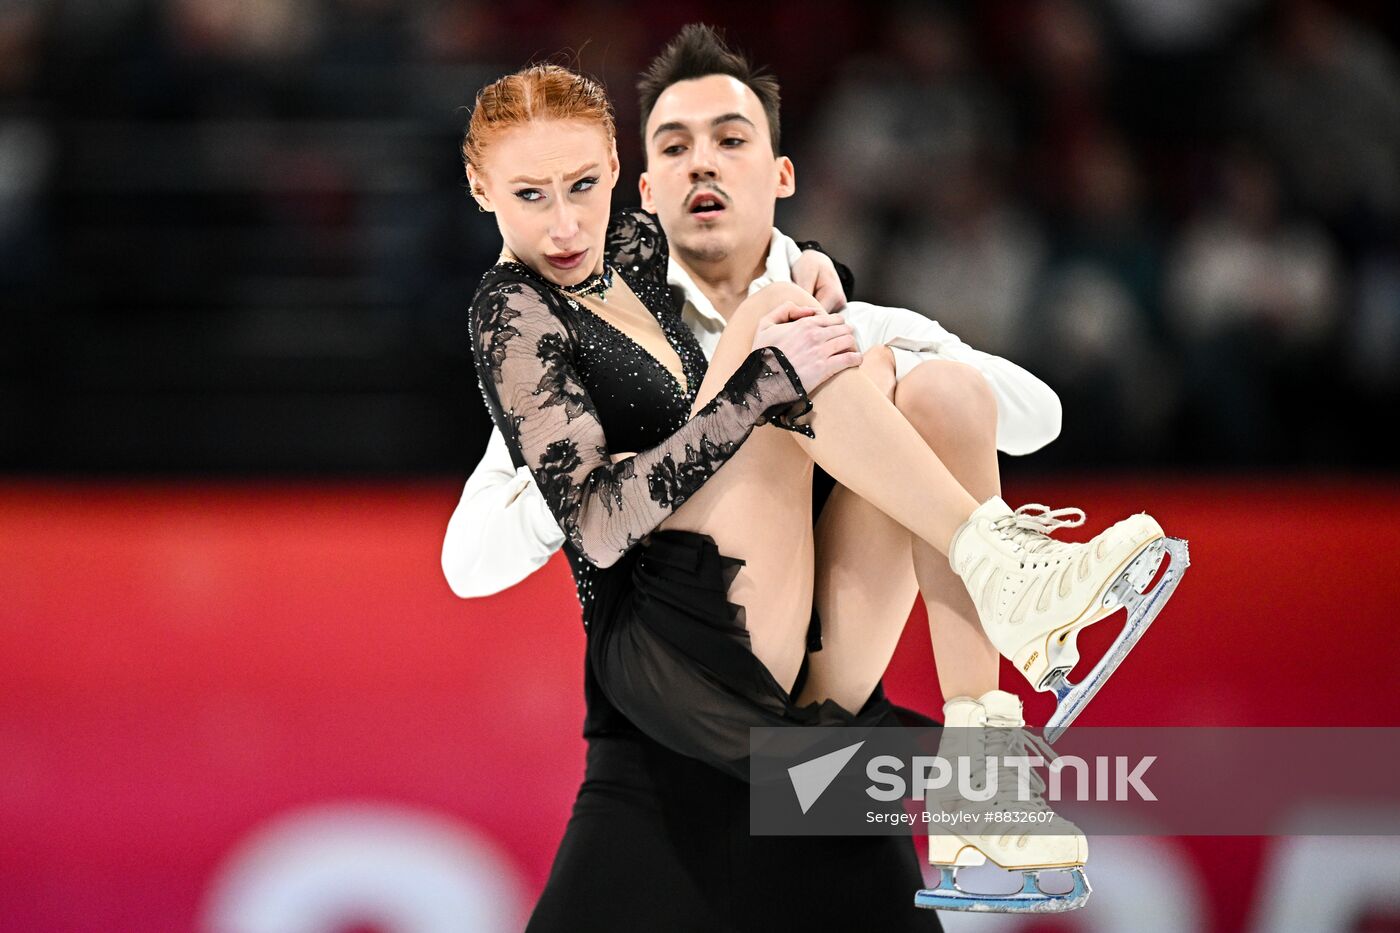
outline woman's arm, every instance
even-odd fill
[[[529,470],[566,537],[590,563],[608,567],[691,496],[736,451],[755,426],[771,421],[793,429],[810,429],[778,417],[804,414],[811,406],[799,378],[779,349],[763,346],[751,352],[717,396],[663,442],[614,464],[595,408],[574,369],[572,337],[532,282],[504,278],[481,289],[472,309],[473,349],[483,392],[495,422]]]

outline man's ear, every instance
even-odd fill
[[[795,175],[795,168],[789,157],[782,156],[777,159],[778,175],[778,182],[776,192],[776,198],[786,198],[792,196],[796,192]]]
[[[642,208],[649,213],[656,214],[656,206],[649,180],[648,173],[644,171],[640,176],[638,182]]]

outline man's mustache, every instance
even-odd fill
[[[712,183],[707,183],[694,186],[683,201],[683,209],[688,213],[691,204],[697,195],[706,192],[713,194],[727,207],[731,204],[731,199],[719,186]]]

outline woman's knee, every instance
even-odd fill
[[[915,367],[897,385],[894,397],[896,406],[926,438],[938,436],[957,442],[994,442],[997,428],[997,410],[995,396],[985,378],[973,367],[963,363],[946,360],[927,360]]]
[[[730,326],[741,320],[747,321],[756,327],[758,320],[778,306],[788,301],[803,307],[813,307],[825,313],[817,299],[795,284],[787,282],[774,282],[764,287],[751,295],[742,302],[729,322]]]
[[[897,385],[895,360],[892,349],[885,345],[880,345],[863,352],[860,369],[887,398],[893,402]]]

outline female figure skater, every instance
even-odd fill
[[[770,286],[743,303],[730,321],[708,368],[666,285],[666,242],[649,214],[630,212],[609,227],[610,193],[619,177],[611,109],[600,86],[558,66],[536,66],[495,82],[480,93],[462,149],[474,198],[496,216],[504,243],[502,260],[484,276],[472,304],[472,338],[483,396],[518,465],[528,465],[563,532],[588,632],[586,661],[587,735],[605,735],[637,727],[673,751],[742,778],[747,774],[749,727],[881,722],[891,709],[881,695],[851,710],[829,698],[851,692],[843,678],[874,684],[880,674],[829,662],[820,677],[806,675],[805,642],[813,588],[810,478],[813,461],[951,559],[993,643],[1040,687],[1071,657],[1076,630],[1108,614],[1102,596],[1162,551],[1163,531],[1148,515],[1135,515],[1081,546],[1046,538],[1053,521],[1012,511],[998,497],[979,504],[966,492],[893,405],[856,367],[861,359],[848,326],[794,286]],[[718,864],[672,872],[656,834],[677,829],[636,820],[567,834],[532,929],[715,929],[702,895]],[[641,853],[647,876],[609,891],[594,884],[597,862]],[[713,826],[685,826],[698,851],[714,843]],[[1082,837],[1071,838],[1059,865],[1083,864]],[[850,879],[867,890],[878,865]],[[956,844],[939,864],[963,861]]]

